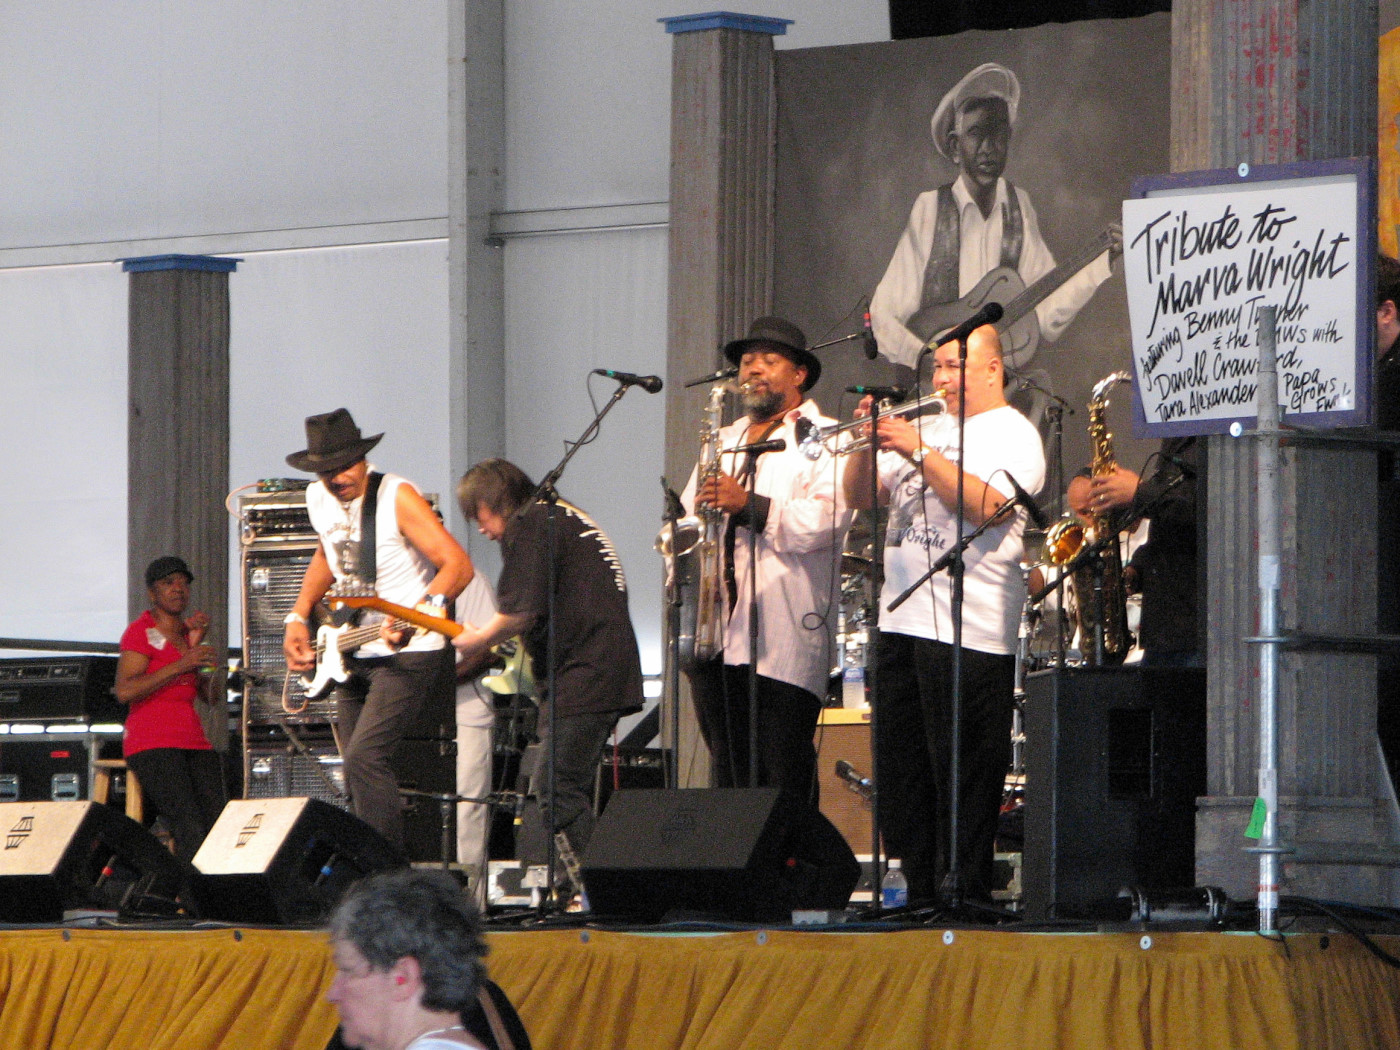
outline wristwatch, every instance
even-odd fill
[[[928,450],[927,446],[920,444],[908,454],[909,460],[916,465],[921,466],[925,455]]]

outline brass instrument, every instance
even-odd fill
[[[665,558],[668,584],[674,583],[680,588],[681,602],[678,636],[678,658],[682,669],[689,671],[722,652],[727,603],[722,568],[723,546],[723,512],[714,506],[697,506],[697,513],[664,525],[653,545]],[[719,474],[719,432],[721,428],[725,394],[734,387],[728,383],[719,383],[711,388],[707,409],[700,430],[700,448],[695,489],[697,494],[708,479]]]
[[[876,423],[879,419],[894,415],[902,416],[928,409],[930,414],[941,414],[947,411],[946,392],[943,388],[912,401],[882,409],[878,404],[870,417],[853,420],[852,422],[813,429],[809,435],[799,441],[799,449],[811,460],[817,460],[825,449],[835,456],[842,456],[870,448],[871,436],[864,435],[842,445],[831,447],[830,442],[842,435]]]
[[[1045,557],[1050,564],[1060,567],[1070,564],[1083,547],[1113,533],[1114,540],[1103,545],[1096,559],[1090,558],[1073,570],[1077,619],[1083,663],[1088,666],[1113,665],[1121,662],[1134,642],[1127,626],[1126,598],[1120,549],[1110,515],[1090,513],[1088,523],[1084,525],[1070,513],[1050,528],[1046,536]],[[1104,476],[1116,470],[1112,436],[1104,419],[1112,388],[1132,378],[1126,371],[1118,371],[1104,378],[1093,388],[1088,406],[1089,420],[1088,430],[1092,445],[1090,471],[1092,477]],[[1102,661],[1097,643],[1102,609]]]

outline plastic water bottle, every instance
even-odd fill
[[[907,881],[900,867],[900,860],[889,860],[887,870],[881,882],[881,899],[883,909],[888,910],[904,907],[908,905],[908,892]]]

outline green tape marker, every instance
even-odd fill
[[[1256,798],[1249,823],[1244,832],[1244,836],[1256,840],[1261,838],[1268,811],[1265,801],[1261,798]]]

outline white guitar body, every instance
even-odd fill
[[[346,667],[340,639],[348,631],[355,628],[348,623],[338,627],[325,624],[318,629],[316,647],[319,658],[312,678],[300,677],[307,697],[312,700],[319,699],[335,685],[349,680],[350,672]]]

